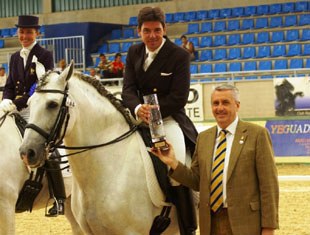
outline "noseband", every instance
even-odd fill
[[[59,147],[62,142],[63,137],[64,138],[67,128],[70,116],[68,106],[66,105],[68,94],[68,86],[67,84],[64,91],[53,89],[40,89],[36,90],[36,92],[41,93],[59,93],[64,95],[64,97],[57,116],[52,129],[50,133],[48,133],[38,126],[32,123],[27,123],[26,127],[34,130],[37,132],[46,139],[46,146],[49,151],[50,152],[54,152],[55,148]],[[63,126],[64,126],[64,130],[61,136],[61,131]]]

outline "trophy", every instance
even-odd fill
[[[143,96],[144,102],[145,104],[149,104],[151,107],[150,111],[150,115],[149,126],[153,145],[154,146],[152,147],[159,148],[163,151],[168,150],[168,146],[166,142],[166,137],[162,118],[158,101],[157,95],[155,94],[151,94],[149,95]]]

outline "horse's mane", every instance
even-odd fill
[[[95,79],[90,76],[77,71],[76,70],[72,76],[76,76],[75,77],[84,81],[93,86],[98,92],[100,94],[108,99],[111,103],[124,117],[127,123],[129,124],[130,128],[132,128],[136,125],[133,120],[128,109],[125,108],[121,100],[117,99],[114,95],[107,90],[106,89],[99,80]],[[36,87],[36,90],[41,90],[48,82],[47,77],[52,73],[58,73],[57,71],[53,71],[49,70],[40,78]]]
[[[125,108],[121,100],[117,98],[105,88],[103,84],[100,81],[80,72],[75,72],[73,75],[82,80],[88,83],[94,87],[98,92],[100,94],[108,99],[111,103],[124,117],[126,121],[129,125],[131,128],[135,126],[135,123],[134,123],[129,111],[127,108]]]

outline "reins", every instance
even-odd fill
[[[6,118],[9,113],[10,112],[7,112],[3,114],[0,118],[0,128],[2,126]]]

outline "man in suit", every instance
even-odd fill
[[[143,103],[143,96],[155,93],[157,94],[167,140],[171,141],[178,150],[176,154],[179,160],[185,163],[186,151],[186,147],[193,152],[196,140],[197,134],[195,127],[191,121],[186,115],[184,107],[188,100],[190,81],[190,54],[185,50],[176,45],[165,36],[166,32],[165,15],[161,9],[157,7],[146,7],[140,10],[138,17],[138,33],[142,39],[142,43],[131,46],[128,51],[126,61],[126,65],[123,84],[122,97],[124,103],[136,118],[148,124],[150,116],[150,105]],[[179,218],[179,224],[187,223],[182,234],[194,234],[196,228],[195,213],[188,210],[183,213],[181,212],[182,208],[176,206],[179,211],[178,216],[182,214],[189,218]],[[190,205],[191,200],[188,189],[182,186],[177,182],[173,180],[172,184],[174,193],[180,197],[186,194],[187,202],[175,204]],[[189,221],[192,217],[192,223]]]
[[[241,121],[237,115],[240,105],[238,91],[236,87],[229,85],[222,85],[215,88],[211,96],[212,111],[217,123],[217,125],[199,134],[190,170],[175,158],[172,145],[169,151],[163,152],[157,149],[152,149],[153,153],[159,157],[163,162],[171,167],[169,175],[183,184],[195,190],[200,192],[199,216],[200,220],[200,233],[204,235],[273,235],[278,226],[279,187],[270,136],[266,129],[257,125]],[[223,166],[221,172],[213,167],[217,162],[217,157],[224,153],[224,158],[221,162]],[[220,141],[218,136],[223,129],[226,134],[226,140]],[[216,200],[221,203],[214,210],[215,202],[212,195],[217,191]],[[217,176],[223,177],[217,182],[215,175],[213,179],[213,172],[218,172]],[[219,183],[217,189],[211,190],[213,183]],[[224,147],[218,153],[220,146]]]
[[[5,112],[10,112],[17,109],[22,117],[28,121],[29,115],[29,110],[27,104],[29,97],[33,94],[37,80],[38,80],[35,70],[35,62],[37,61],[44,65],[46,70],[53,70],[54,65],[52,52],[49,51],[43,48],[37,43],[36,39],[39,34],[39,18],[35,16],[27,15],[18,16],[18,24],[16,24],[19,41],[22,47],[22,49],[14,53],[11,57],[9,67],[9,74],[4,89],[2,102],[0,104],[0,108]],[[64,200],[66,197],[62,175],[60,170],[58,171],[53,171],[48,172],[49,181],[52,185],[54,195],[58,201],[49,211],[49,215],[53,216],[59,214],[64,214]],[[48,160],[46,163],[49,167],[59,169],[59,164]]]

